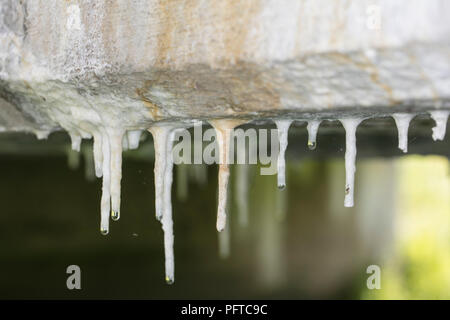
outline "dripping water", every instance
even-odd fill
[[[316,143],[316,139],[319,126],[320,126],[321,120],[310,120],[307,125],[308,137],[308,148],[311,150],[315,150],[317,145]]]

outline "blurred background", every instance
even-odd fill
[[[365,121],[358,130],[358,149],[354,208],[344,208],[344,162],[345,142],[344,129],[336,122],[324,122],[319,130],[317,150],[307,150],[307,136],[304,124],[300,123],[290,129],[287,156],[287,188],[278,191],[275,176],[260,176],[258,165],[231,165],[229,227],[219,235],[215,229],[217,197],[217,165],[178,165],[174,167],[173,206],[175,242],[175,283],[169,287],[164,280],[163,233],[154,213],[153,150],[151,135],[143,142],[138,150],[124,152],[122,187],[122,213],[119,222],[112,222],[109,236],[102,236],[99,231],[101,180],[93,178],[91,142],[84,140],[80,154],[71,151],[68,137],[63,133],[53,133],[47,141],[38,141],[32,135],[8,134],[0,135],[0,197],[2,205],[0,216],[0,298],[127,299],[300,299],[304,298],[359,299],[450,299],[450,217],[449,136],[442,142],[433,142],[431,136],[432,120],[418,118],[411,123],[408,156],[397,149],[396,128],[391,118]],[[82,290],[68,290],[66,268],[73,264],[80,266]],[[368,266],[373,264],[381,267],[381,290],[369,290],[366,285]]]

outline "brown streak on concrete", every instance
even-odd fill
[[[146,97],[145,98],[145,94],[153,84],[153,81],[149,80],[144,81],[144,86],[135,90],[136,93],[144,104],[148,109],[150,112],[152,120],[157,121],[161,119],[162,115],[160,114],[160,110],[157,105],[152,102],[151,100]]]
[[[400,104],[398,100],[394,98],[392,88],[386,84],[380,81],[378,71],[376,67],[366,56],[362,55],[364,61],[356,61],[350,58],[344,54],[338,52],[334,52],[329,55],[338,61],[347,63],[355,65],[356,67],[369,73],[371,81],[385,91],[388,99],[391,105],[395,105]]]

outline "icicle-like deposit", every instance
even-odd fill
[[[110,164],[111,154],[109,137],[105,133],[102,137],[102,162],[102,170],[103,176],[102,185],[101,208],[101,215],[100,230],[103,235],[107,235],[109,232],[109,220],[111,205],[111,196],[110,192],[111,184],[111,175]]]
[[[143,131],[137,130],[129,130],[131,131],[127,131],[126,138],[127,136],[128,145],[128,149],[130,150],[134,150],[138,148],[142,132]]]
[[[410,121],[414,118],[415,114],[401,113],[396,113],[392,115],[392,116],[395,120],[398,132],[398,148],[404,152],[405,153],[407,152],[408,148],[408,132]]]
[[[308,147],[311,151],[312,150],[316,149],[316,144],[317,146],[316,140],[318,129],[320,125],[321,121],[322,120],[310,120],[307,125],[308,137]]]
[[[120,130],[111,130],[109,134],[110,145],[111,155],[111,164],[110,168],[111,172],[111,186],[110,190],[111,194],[111,218],[115,221],[120,219],[121,190],[122,164],[122,151],[124,131]]]
[[[341,122],[346,132],[346,140],[345,163],[346,177],[345,194],[344,207],[353,207],[354,203],[354,178],[356,169],[356,165],[355,165],[357,149],[356,146],[356,131],[358,126],[363,119],[340,119],[340,123]]]
[[[277,164],[277,178],[278,188],[284,189],[286,184],[285,179],[285,153],[288,143],[288,131],[291,124],[293,120],[276,120],[275,123],[277,127],[278,132],[279,146],[279,150]]]
[[[450,111],[446,110],[435,110],[437,111],[432,111],[430,112],[431,118],[435,121],[436,125],[436,126],[432,128],[432,137],[434,141],[441,140],[443,140],[445,136],[446,132],[447,121],[450,113]]]
[[[79,152],[80,151],[81,141],[82,140],[81,136],[75,133],[71,132],[69,132],[69,135],[71,139],[71,146],[72,150]]]
[[[220,232],[225,228],[226,222],[226,210],[227,198],[229,175],[230,175],[228,161],[232,131],[238,125],[242,124],[242,121],[236,120],[216,120],[212,121],[209,121],[214,128],[216,132],[217,141],[219,149],[219,155],[220,159],[219,164],[218,185],[218,190],[219,194],[218,199],[218,204],[216,228]]]
[[[155,156],[154,170],[155,188],[155,215],[157,220],[160,221],[162,217],[163,213],[162,206],[163,194],[164,186],[163,186],[166,161],[165,157],[166,155],[166,149],[168,136],[170,132],[170,128],[166,127],[154,127],[149,130],[153,137]]]
[[[99,132],[95,132],[93,135],[93,152],[95,167],[95,174],[98,178],[102,177],[103,173],[103,148],[102,144],[103,136]]]
[[[152,133],[155,147],[155,195],[156,211],[157,218],[161,221],[164,234],[165,264],[165,279],[168,284],[174,283],[174,259],[173,246],[174,242],[172,213],[171,192],[173,177],[173,163],[172,146],[176,130],[171,127],[155,127],[148,130]]]

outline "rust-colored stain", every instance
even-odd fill
[[[153,82],[153,81],[149,80],[145,80],[143,88],[137,88],[135,91],[136,93],[148,109],[149,109],[152,119],[156,121],[161,119],[163,117],[162,116],[159,109],[157,105],[152,102],[151,100],[146,97],[145,98],[145,93],[148,91],[151,86]]]
[[[257,1],[243,1],[234,0],[232,1],[223,1],[224,8],[222,8],[226,15],[222,18],[223,30],[228,30],[224,34],[224,46],[226,49],[228,58],[234,62],[239,59],[243,52],[247,38],[249,29],[248,26],[252,26],[252,20],[257,16],[261,8]],[[240,18],[234,23],[230,23],[235,16]]]
[[[29,81],[23,80],[24,85],[27,89],[32,90],[32,88],[28,82]]]
[[[331,30],[330,37],[329,41],[330,45],[334,46],[338,43],[338,39],[342,38],[344,34],[345,27],[347,22],[347,19],[345,15],[346,10],[349,5],[349,1],[344,1],[344,5],[340,2],[335,2],[335,7],[334,12],[336,13],[335,15],[335,19],[334,28]]]
[[[388,84],[382,83],[379,79],[379,75],[375,68],[374,70],[370,75],[371,80],[380,87],[387,93],[389,101],[392,104],[390,105],[395,105],[399,103],[399,101],[394,98],[392,88],[387,85]]]
[[[172,41],[173,41],[172,36],[177,27],[178,19],[180,17],[173,16],[176,11],[176,7],[174,2],[166,1],[163,0],[158,2],[158,11],[161,15],[160,22],[160,29],[158,34],[156,46],[157,48],[157,56],[156,60],[159,65],[164,66],[167,62],[167,57],[171,47]]]
[[[438,102],[439,100],[439,96],[432,80],[425,74],[423,70],[417,62],[416,58],[412,53],[408,54],[410,60],[413,65],[415,65],[418,71],[419,75],[422,80],[430,85],[430,89],[432,97],[432,99],[434,102]]]
[[[378,72],[377,68],[366,56],[362,55],[364,61],[359,62],[354,60],[350,58],[344,54],[338,52],[334,52],[329,55],[334,58],[334,59],[341,62],[355,65],[358,68],[364,71],[369,73],[371,81],[385,91],[388,99],[391,105],[396,105],[400,102],[394,98],[393,91],[391,87],[384,83],[380,81]]]

